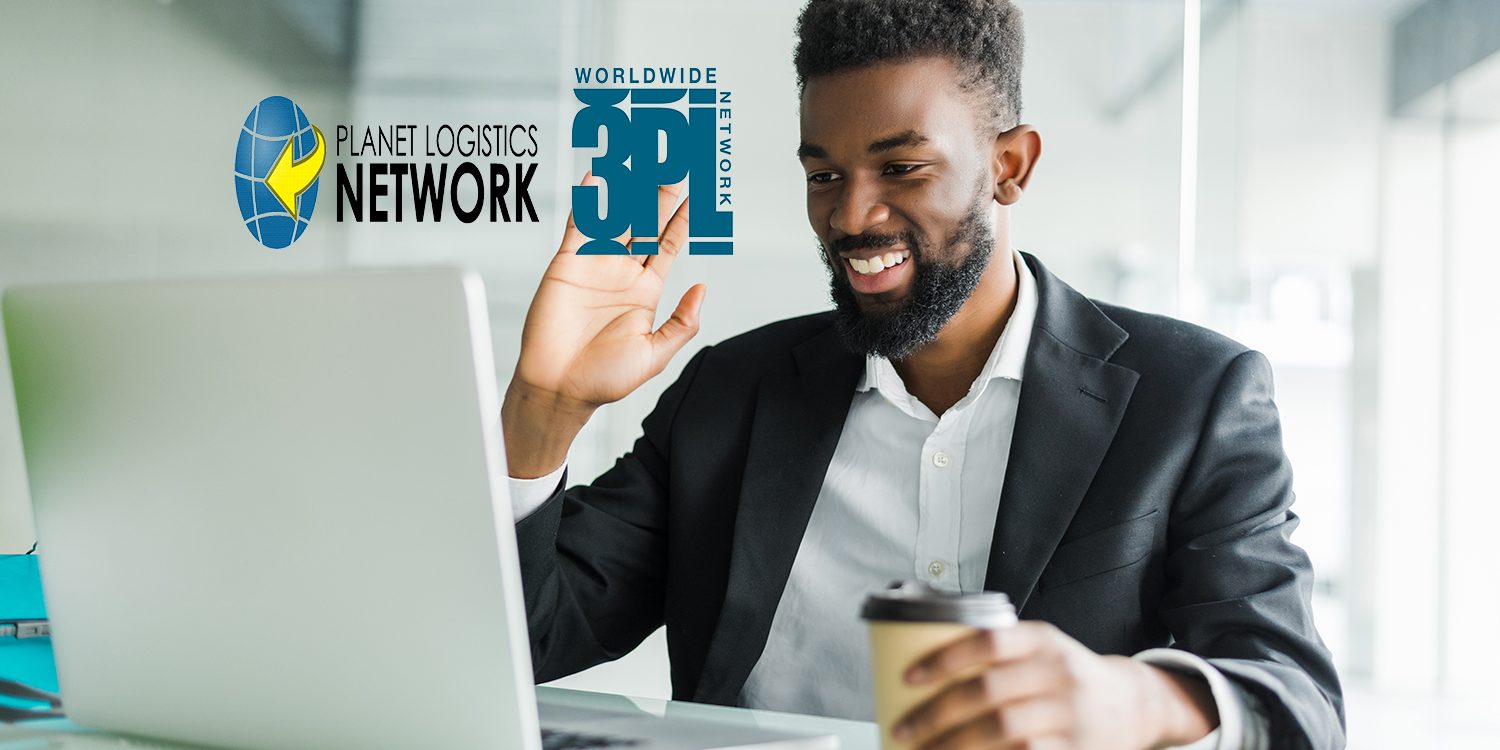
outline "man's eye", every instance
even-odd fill
[[[825,184],[836,179],[836,175],[830,172],[819,172],[808,175],[807,179],[810,184]]]
[[[901,175],[908,174],[920,168],[923,165],[917,164],[891,164],[886,166],[885,171],[886,174],[892,174]]]

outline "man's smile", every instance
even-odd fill
[[[878,251],[872,249],[840,253],[849,283],[855,292],[863,294],[877,294],[891,291],[907,281],[912,274],[909,248]]]

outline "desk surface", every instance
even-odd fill
[[[636,709],[659,715],[753,726],[809,734],[832,734],[838,736],[841,750],[875,750],[878,746],[878,734],[874,723],[833,719],[822,717],[655,699],[631,698],[616,695],[539,686],[538,695],[551,701],[589,708],[613,708]],[[103,748],[156,748],[180,750],[186,746],[100,733],[78,727],[63,719],[28,722],[16,725],[0,725],[0,750],[34,750],[41,748],[64,750],[99,750]]]

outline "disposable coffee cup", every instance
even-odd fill
[[[1007,628],[1018,622],[1015,611],[1006,593],[990,592],[965,595],[936,589],[919,582],[904,582],[868,596],[863,605],[861,617],[868,622],[876,719],[880,727],[882,746],[885,750],[908,750],[909,744],[895,740],[891,733],[895,722],[908,711],[949,685],[977,674],[982,667],[976,667],[973,673],[962,673],[942,682],[911,686],[905,680],[905,674],[918,658],[943,645],[972,634],[977,629]]]

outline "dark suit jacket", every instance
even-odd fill
[[[1024,618],[1047,620],[1098,653],[1127,654],[1168,644],[1205,657],[1268,710],[1275,748],[1343,746],[1343,710],[1339,679],[1310,617],[1312,573],[1307,555],[1288,540],[1299,519],[1292,513],[1292,471],[1282,448],[1269,366],[1263,356],[1217,334],[1184,322],[1089,301],[1026,255],[1038,282],[1039,308],[1024,371],[1013,441],[987,568],[986,589],[1007,592]],[[774,613],[850,406],[865,360],[842,347],[828,312],[778,322],[701,350],[660,398],[633,449],[591,485],[561,490],[517,526],[535,672],[541,682],[624,655],[662,624],[666,624],[674,698],[732,705],[764,646]]]

